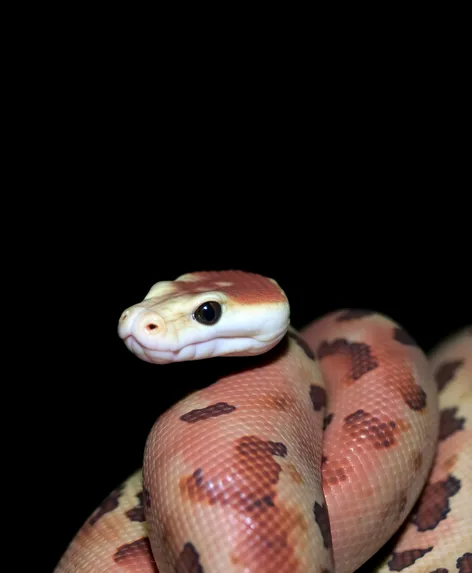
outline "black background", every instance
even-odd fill
[[[119,68],[114,78],[99,77],[106,66],[94,69],[97,76],[63,87],[62,114],[55,109],[56,122],[53,129],[40,108],[32,113],[43,121],[32,149],[45,149],[44,132],[49,136],[44,157],[21,168],[33,173],[35,184],[27,202],[21,195],[20,204],[36,222],[15,263],[27,272],[21,304],[11,304],[22,331],[16,373],[21,408],[19,425],[26,430],[18,449],[27,467],[25,488],[18,494],[39,509],[24,519],[27,526],[44,531],[47,542],[41,544],[41,561],[52,569],[77,530],[106,495],[141,464],[146,436],[158,415],[201,383],[192,364],[159,366],[142,363],[126,349],[116,333],[120,312],[143,298],[153,283],[195,270],[244,269],[276,278],[291,301],[292,322],[298,329],[327,312],[344,307],[364,307],[388,314],[404,326],[426,351],[450,333],[471,321],[470,292],[470,212],[466,190],[470,193],[469,158],[461,139],[464,106],[458,101],[459,85],[449,103],[415,91],[408,79],[408,92],[394,94],[388,77],[383,89],[377,82],[358,96],[348,77],[342,86],[323,82],[321,95],[293,82],[294,93],[284,99],[277,84],[256,92],[247,78],[239,92],[232,77],[217,91],[198,92],[199,83],[147,85],[150,70],[135,78],[129,61],[125,85]],[[23,217],[10,242],[25,233]],[[18,291],[21,280],[12,272],[13,288]],[[193,79],[208,86],[196,71]]]

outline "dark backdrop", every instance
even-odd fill
[[[297,41],[293,50],[276,27],[277,42],[264,39],[263,51],[241,41],[233,41],[234,50],[220,49],[219,36],[189,44],[158,33],[160,44],[141,27],[117,24],[109,10],[105,20],[84,12],[85,26],[78,13],[70,20],[81,24],[78,36],[67,19],[52,25],[60,37],[36,26],[42,35],[15,68],[16,78],[7,83],[17,106],[4,107],[14,129],[7,136],[2,218],[2,259],[12,258],[11,269],[2,264],[2,281],[14,291],[2,299],[12,318],[3,317],[4,353],[14,366],[4,370],[3,403],[6,428],[3,445],[15,434],[19,464],[5,455],[6,497],[13,499],[13,508],[3,513],[5,520],[14,514],[21,519],[17,529],[6,522],[25,554],[9,553],[50,571],[80,525],[113,487],[140,465],[146,436],[157,415],[194,386],[193,365],[152,366],[141,362],[126,350],[115,332],[121,310],[143,297],[153,282],[198,269],[241,268],[276,277],[291,299],[294,326],[299,327],[333,309],[350,306],[370,307],[393,316],[427,349],[471,318],[469,265],[471,258],[469,105],[461,34],[454,28],[452,42],[430,25],[432,39],[419,36],[419,49],[412,49],[404,36],[379,47],[368,33],[342,43],[330,27],[310,51]]]
[[[400,82],[400,96],[383,97],[378,90],[362,89],[355,98],[348,80],[345,86],[323,82],[322,95],[295,85],[291,100],[277,99],[278,87],[252,91],[245,79],[238,93],[232,77],[224,92],[206,89],[197,98],[198,85],[162,84],[150,89],[120,72],[127,89],[104,78],[105,89],[90,81],[74,82],[71,101],[62,93],[64,109],[54,100],[55,126],[41,108],[33,113],[38,123],[44,122],[30,141],[38,159],[24,162],[18,172],[31,174],[34,181],[18,194],[20,218],[3,245],[14,253],[15,269],[7,278],[16,291],[8,304],[20,329],[15,383],[19,396],[15,417],[20,437],[19,451],[26,467],[24,489],[14,486],[28,508],[24,523],[38,531],[45,524],[40,561],[52,568],[79,527],[111,489],[141,465],[146,436],[158,415],[196,386],[194,364],[158,366],[143,363],[127,351],[115,332],[122,309],[142,299],[152,284],[193,270],[234,268],[258,272],[276,278],[291,300],[292,322],[298,328],[329,311],[343,307],[367,307],[388,314],[402,324],[426,351],[448,334],[471,321],[470,272],[471,219],[466,192],[470,190],[469,157],[459,135],[466,129],[459,94],[467,92],[446,82],[452,101],[432,100],[437,85],[423,96]],[[154,63],[141,76],[155,81]],[[388,73],[386,92],[391,95],[393,84]],[[24,281],[24,297],[16,292]]]

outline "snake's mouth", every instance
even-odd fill
[[[206,359],[216,356],[241,356],[255,355],[265,352],[277,343],[279,339],[275,339],[268,343],[267,341],[261,342],[250,336],[226,337],[213,337],[206,340],[194,341],[181,345],[174,349],[149,347],[144,344],[132,334],[128,334],[123,340],[127,348],[140,359],[147,362],[155,364],[165,364],[176,362]]]
[[[135,338],[131,333],[123,340],[127,348],[140,359],[147,362],[157,364],[163,364],[175,361],[175,357],[178,351],[165,350],[167,351],[153,349],[146,346]]]

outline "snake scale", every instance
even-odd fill
[[[400,571],[407,573],[472,573],[472,330],[470,326],[446,339],[428,358],[404,329],[392,319],[369,310],[342,309],[323,316],[298,333],[289,325],[289,305],[285,293],[273,279],[242,271],[191,272],[175,280],[156,282],[143,301],[126,310],[119,320],[119,333],[128,348],[141,359],[158,364],[212,358],[222,362],[222,375],[177,403],[156,420],[147,440],[143,467],[118,487],[94,511],[71,542],[54,573],[351,573],[363,565],[388,542],[388,553],[371,569],[379,572]]]

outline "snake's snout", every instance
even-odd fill
[[[138,342],[144,346],[152,347],[154,342],[161,338],[166,331],[166,325],[164,320],[158,313],[153,310],[136,306],[138,307],[131,307],[123,312],[120,318],[118,328],[119,336],[123,339],[133,336]]]

